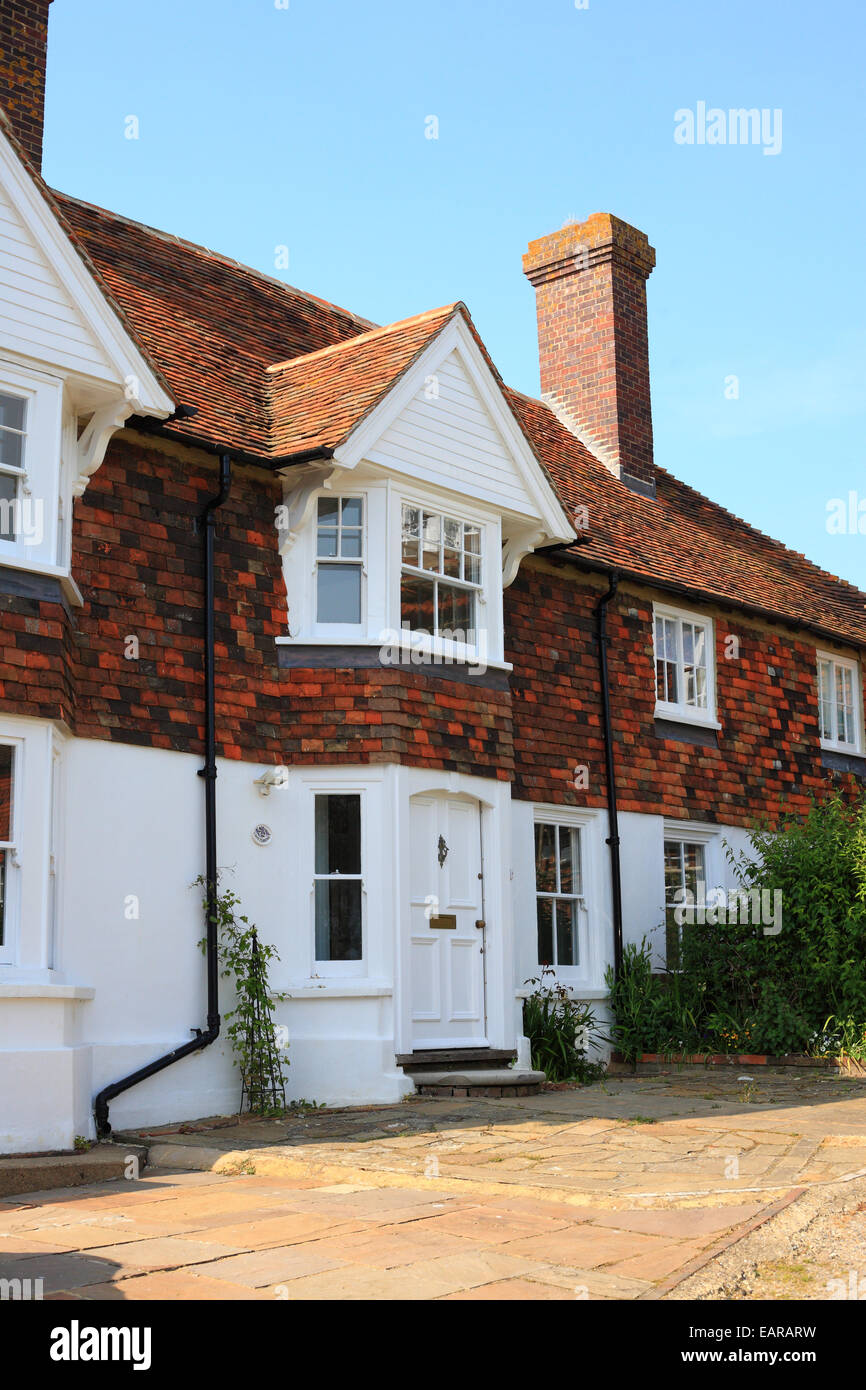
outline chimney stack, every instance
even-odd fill
[[[0,0],[0,105],[8,118],[14,133],[31,163],[41,173],[47,47],[48,17],[51,0]]]
[[[647,330],[646,281],[655,264],[655,252],[643,233],[612,215],[599,213],[580,224],[572,224],[530,243],[522,268],[536,290],[542,396],[557,415],[625,485],[650,496],[655,494]]]

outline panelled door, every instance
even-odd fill
[[[473,798],[430,794],[414,797],[410,803],[411,989],[413,1049],[467,1047],[486,1043],[482,856],[480,804]]]

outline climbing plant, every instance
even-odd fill
[[[276,947],[259,941],[256,927],[240,909],[240,899],[231,889],[223,889],[218,885],[214,903],[220,977],[233,980],[237,1005],[225,1014],[226,1032],[242,1078],[241,1111],[246,1107],[254,1114],[275,1115],[286,1111],[285,1068],[288,1064],[283,1041],[274,1022],[274,1007],[286,999],[286,994],[272,989],[268,977],[270,963],[280,959]],[[208,910],[207,883],[202,875],[194,882],[205,890],[203,905]],[[208,946],[204,937],[199,944],[204,954]]]

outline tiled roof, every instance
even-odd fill
[[[372,325],[366,320],[211,251],[56,192],[52,195],[75,239],[91,259],[133,328],[141,345],[158,364],[176,402],[197,407],[195,418],[171,423],[174,433],[255,454],[272,454],[267,367],[363,333]]]
[[[63,217],[179,402],[199,408],[193,419],[172,421],[171,432],[261,457],[277,458],[341,442],[397,380],[454,313],[462,313],[475,334],[466,307],[459,303],[380,328],[338,307],[202,248],[61,194],[53,194]],[[580,503],[589,509],[589,533],[570,549],[581,564],[617,568],[638,578],[719,601],[746,605],[866,646],[866,596],[755,529],[657,467],[657,496],[650,499],[625,488],[541,402],[503,387],[507,401],[570,514]]]
[[[337,447],[396,382],[454,314],[465,310],[457,303],[363,334],[351,339],[271,367],[273,432],[272,449],[280,457],[320,447]]]
[[[866,594],[822,570],[802,556],[770,538],[656,466],[657,497],[647,498],[628,489],[609,472],[542,402],[511,390],[507,392],[513,409],[545,463],[571,516],[579,505],[588,508],[588,529],[583,539],[569,549],[582,563],[619,569],[638,578],[718,600],[741,604],[866,645]]]

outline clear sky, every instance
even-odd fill
[[[506,381],[538,394],[534,296],[519,261],[528,240],[595,211],[611,211],[646,231],[659,257],[648,287],[656,458],[664,467],[828,569],[866,588],[866,254],[866,120],[866,9],[861,0],[587,0],[452,0],[79,0],[55,0],[51,15],[45,173],[55,187],[207,245],[383,323],[463,298]],[[675,112],[755,107],[768,112],[767,138],[760,144],[677,143]],[[853,492],[863,508],[863,534],[827,532],[828,504]],[[274,265],[277,247],[288,247],[288,269]],[[433,115],[439,139],[425,138]]]

